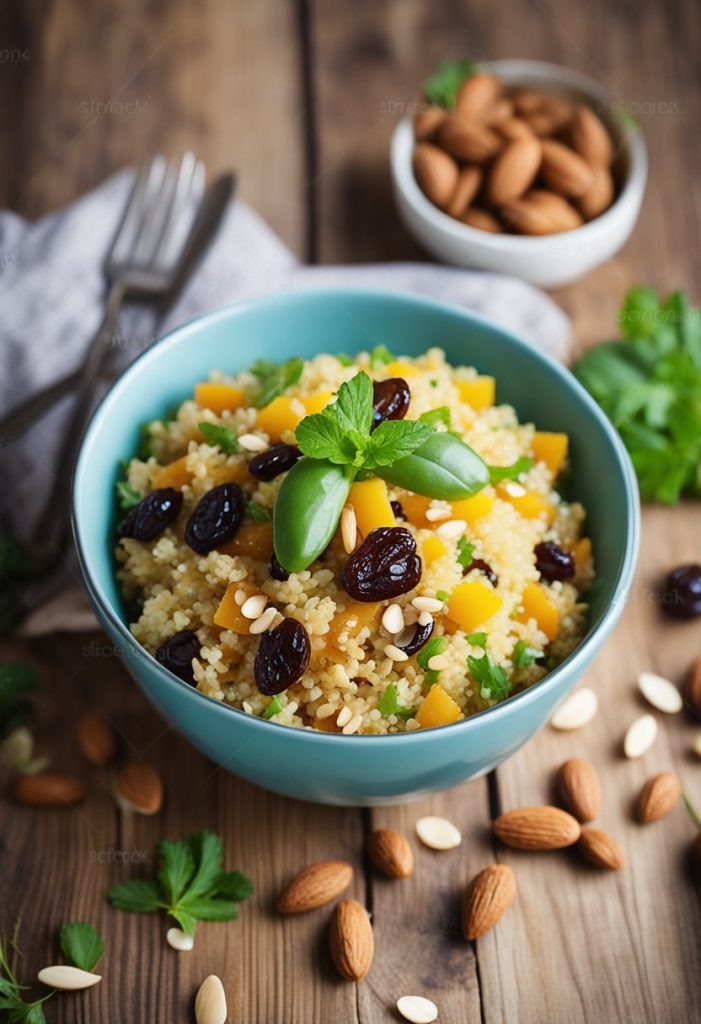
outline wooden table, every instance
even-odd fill
[[[209,764],[152,713],[101,636],[57,637],[7,649],[38,664],[47,679],[48,694],[38,702],[36,739],[58,768],[81,771],[71,725],[83,707],[103,707],[122,735],[124,752],[146,756],[166,779],[167,801],[158,817],[127,819],[117,813],[107,773],[92,778],[89,798],[79,810],[36,813],[0,802],[0,906],[3,930],[21,913],[28,976],[55,956],[57,925],[75,917],[97,923],[109,941],[102,985],[81,996],[56,999],[47,1010],[50,1021],[171,1023],[190,1019],[192,994],[205,975],[214,971],[226,981],[231,1020],[275,1024],[397,1021],[394,1000],[406,992],[424,993],[439,1003],[441,1021],[528,1024],[626,1021],[685,1024],[701,1016],[699,898],[686,858],[693,828],[680,806],[661,824],[643,828],[633,823],[630,802],[650,773],[677,769],[691,797],[701,804],[701,767],[689,752],[695,726],[684,716],[662,722],[656,746],[638,763],[622,759],[622,732],[642,708],[635,689],[636,672],[651,668],[679,681],[699,647],[699,626],[661,624],[654,589],[661,570],[699,556],[698,504],[675,509],[646,508],[639,572],[622,623],[588,675],[603,708],[590,727],[568,736],[547,729],[494,774],[417,805],[366,811],[314,807],[262,792]],[[615,313],[628,286],[649,282],[663,290],[696,285],[701,268],[697,243],[700,221],[697,58],[701,41],[699,7],[690,0],[634,7],[605,0],[560,7],[537,0],[453,4],[449,0],[376,2],[157,0],[150,5],[39,1],[2,7],[0,110],[15,131],[0,151],[0,203],[32,217],[72,199],[122,165],[156,149],[174,153],[191,146],[214,171],[236,166],[242,191],[301,258],[322,262],[424,258],[396,221],[390,193],[386,151],[392,127],[435,62],[448,56],[544,58],[572,66],[606,83],[642,121],[653,161],[645,205],[632,241],[614,260],[555,297],[572,316],[580,346],[615,334]],[[227,863],[253,875],[258,892],[237,923],[202,925],[193,954],[177,955],[164,945],[165,922],[113,912],[103,898],[113,882],[142,871],[157,839],[205,826],[224,835]],[[628,861],[624,871],[606,875],[582,866],[574,855],[526,855],[494,847],[488,824],[499,809],[547,800],[555,766],[570,755],[589,756],[600,768],[604,789],[603,824],[620,839]],[[326,950],[327,910],[283,921],[270,908],[274,896],[298,867],[324,857],[345,857],[356,866],[353,893],[372,910],[378,952],[370,975],[357,987],[336,978]],[[441,855],[418,848],[415,877],[392,884],[368,871],[362,844],[372,826],[393,825],[412,835],[414,820],[427,812],[448,815],[465,833],[461,849]],[[497,929],[472,946],[460,939],[457,906],[469,877],[496,859],[513,865],[519,884],[519,901]]]

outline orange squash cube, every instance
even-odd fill
[[[525,519],[536,519],[544,515],[548,522],[552,522],[555,517],[555,508],[546,498],[537,492],[525,490],[518,484],[507,485],[499,487],[499,496],[504,500],[510,503]]]
[[[351,600],[345,609],[335,615],[330,624],[329,631],[326,635],[327,643],[326,654],[330,647],[344,659],[348,657],[340,651],[339,645],[346,642],[346,638],[340,639],[344,633],[349,638],[357,636],[364,627],[374,628],[378,625],[383,609],[383,604],[379,602],[357,602]]]
[[[495,378],[488,376],[479,376],[470,380],[463,380],[456,383],[461,401],[470,405],[474,411],[481,411],[494,405],[496,392],[496,385]]]
[[[521,599],[522,610],[517,616],[519,621],[526,623],[531,619],[535,620],[540,630],[552,641],[556,638],[559,626],[559,612],[557,607],[548,596],[540,585],[529,581],[524,589]]]
[[[405,378],[417,376],[420,370],[412,364],[400,360],[398,361],[393,361],[386,365],[386,369],[388,376]]]
[[[185,485],[190,483],[192,479],[192,473],[186,468],[187,456],[184,456],[176,460],[159,468],[154,476],[152,485],[154,490],[169,487],[176,489],[180,489]]]
[[[488,515],[494,504],[495,498],[482,491],[471,497],[459,500],[451,503],[453,517],[457,519],[461,519],[469,524],[473,524]]]
[[[271,557],[273,549],[272,521],[245,521],[240,526],[233,539],[222,545],[219,550],[226,554],[234,556],[243,556],[267,562]]]
[[[194,396],[196,402],[200,407],[209,409],[218,415],[226,411],[233,411],[247,404],[247,396],[242,387],[220,383],[208,382],[196,383]]]
[[[371,530],[381,527],[394,527],[397,523],[389,500],[386,482],[379,478],[371,478],[366,480],[354,482],[350,491],[348,500],[355,512],[358,527],[363,536],[367,536]]]
[[[302,407],[299,399],[293,399],[288,396],[282,395],[275,398],[266,406],[258,411],[258,426],[268,434],[273,443],[278,443],[286,430],[294,431],[304,417],[304,413],[297,411],[298,406]]]
[[[448,604],[448,615],[465,633],[472,633],[481,625],[485,623],[501,608],[503,601],[492,588],[487,586],[479,580],[462,582],[452,591]]]
[[[242,615],[241,606],[235,601],[236,591],[243,590],[248,597],[258,592],[251,584],[241,583],[230,583],[227,588],[214,616],[214,624],[222,628],[231,630],[241,635],[249,635],[250,631],[251,620]]]
[[[400,502],[407,518],[410,523],[418,528],[433,528],[435,524],[426,519],[426,512],[430,506],[431,499],[417,494],[407,493],[400,498]]]
[[[585,569],[589,562],[592,556],[592,543],[590,538],[584,537],[575,542],[572,548],[572,552],[574,559],[576,572],[579,573]]]
[[[322,391],[304,397],[300,399],[308,415],[320,412],[335,399],[334,393],[330,391]]]
[[[448,548],[439,538],[432,534],[423,541],[422,548],[422,555],[424,562],[427,567],[440,558],[444,556],[448,553]]]
[[[537,432],[534,435],[531,448],[536,461],[542,461],[547,465],[554,477],[559,474],[567,458],[569,441],[567,433]]]
[[[424,699],[415,717],[422,728],[431,728],[451,724],[461,719],[463,715],[459,706],[440,684],[434,684]]]

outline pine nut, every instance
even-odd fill
[[[267,595],[257,594],[248,598],[241,607],[241,612],[244,617],[250,619],[258,619],[264,611],[268,601]]]
[[[237,605],[242,606],[249,596],[244,588],[240,588],[235,591],[234,597]]]
[[[353,716],[353,713],[350,707],[344,706],[339,712],[335,723],[341,728],[347,725],[351,720]]]
[[[271,626],[277,614],[277,609],[273,606],[269,606],[259,617],[252,622],[249,628],[249,634],[254,635],[266,632]]]
[[[433,621],[433,616],[428,612],[424,611],[420,613],[418,620],[418,624],[421,626],[426,626],[430,625]]]
[[[166,939],[171,947],[179,951],[189,951],[193,949],[194,943],[194,938],[177,927],[173,927],[167,930]]]
[[[504,490],[510,497],[522,497],[527,493],[525,488],[517,482],[509,481],[502,486]]]
[[[451,514],[451,510],[447,508],[427,508],[425,515],[426,520],[433,522],[450,519]]]
[[[443,540],[454,540],[463,534],[468,524],[464,520],[454,519],[441,524],[436,531],[436,536]]]
[[[402,650],[398,647],[392,644],[388,644],[384,649],[385,655],[395,662],[400,662],[408,660],[408,656],[405,651]]]
[[[382,625],[390,634],[395,635],[401,632],[405,625],[401,607],[397,604],[390,604],[386,609],[382,617]]]
[[[352,717],[350,721],[342,730],[344,735],[350,735],[356,732],[362,723],[362,716],[357,714]]]
[[[438,599],[425,596],[421,596],[413,599],[411,603],[418,611],[423,612],[437,613],[443,611],[443,602]]]
[[[357,524],[355,511],[352,505],[345,505],[341,514],[341,532],[344,549],[347,554],[351,554],[355,550],[357,539]]]
[[[238,437],[238,443],[240,447],[247,451],[254,452],[262,452],[267,450],[269,446],[267,442],[255,434],[250,433],[246,433]]]
[[[448,668],[450,664],[449,658],[445,655],[439,654],[431,657],[427,663],[430,670],[440,671]]]

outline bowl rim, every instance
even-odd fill
[[[357,745],[403,742],[418,744],[430,741],[445,725],[394,734],[349,736],[286,725],[252,715],[207,695],[167,670],[136,640],[99,584],[99,573],[92,571],[90,550],[82,534],[78,501],[89,450],[100,423],[110,412],[110,406],[128,386],[130,380],[164,349],[175,347],[199,331],[217,323],[256,309],[317,301],[332,302],[347,298],[381,300],[459,317],[472,325],[476,323],[500,334],[507,347],[524,348],[560,384],[571,390],[598,422],[618,461],[625,487],[626,516],[629,527],[625,546],[607,609],[599,622],[554,670],[526,689],[493,706],[451,724],[449,728],[465,736],[488,717],[495,722],[512,712],[515,706],[525,706],[547,690],[555,689],[564,676],[586,665],[590,654],[599,648],[620,618],[635,570],[640,539],[640,507],[637,480],[628,454],[615,429],[598,405],[567,368],[490,318],[463,307],[422,296],[380,288],[348,287],[288,289],[234,302],[212,312],[198,315],[173,328],[137,356],[118,376],[96,406],[82,441],[71,484],[71,524],[81,572],[89,595],[101,618],[107,621],[120,638],[120,646],[128,648],[145,667],[161,676],[168,685],[179,687],[187,699],[207,702],[215,713],[237,715],[265,735],[274,736],[274,729],[281,730],[291,742],[311,742],[323,744],[353,741]]]
[[[412,169],[413,131],[412,116],[407,114],[395,125],[390,144],[390,164],[395,185],[409,205],[426,221],[430,221],[435,230],[451,236],[453,240],[480,246],[495,253],[508,252],[538,255],[562,241],[563,249],[576,237],[578,243],[587,241],[613,227],[624,203],[638,203],[642,198],[647,179],[648,167],[647,149],[641,128],[633,129],[629,122],[620,123],[622,145],[627,152],[629,167],[624,184],[611,206],[596,218],[574,229],[542,236],[528,236],[509,233],[491,234],[458,221],[430,202],[418,186]],[[481,62],[477,66],[482,70],[488,70],[498,74],[551,75],[553,88],[557,79],[561,87],[579,88],[590,100],[611,106],[614,98],[599,83],[580,72],[551,62],[528,60],[507,59]]]

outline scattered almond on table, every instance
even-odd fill
[[[567,698],[560,705],[552,717],[550,723],[556,730],[573,730],[581,728],[590,722],[596,714],[598,709],[598,699],[594,691],[587,687],[582,687]]]
[[[578,842],[577,847],[586,860],[598,867],[611,870],[620,870],[624,865],[625,861],[624,856],[619,845],[613,837],[602,829],[588,826],[583,828]]]
[[[163,800],[163,788],[161,778],[154,768],[144,761],[136,759],[131,761],[124,765],[118,773],[115,782],[115,791],[118,803],[123,810],[148,815],[156,814],[160,810]]]
[[[393,829],[382,828],[374,830],[371,834],[368,841],[368,854],[375,867],[389,878],[400,879],[408,877],[414,872],[414,858],[412,850],[408,842],[402,833]]]
[[[571,814],[555,806],[543,805],[518,808],[501,814],[493,823],[493,830],[498,839],[505,845],[524,850],[543,851],[560,849],[571,846],[580,839],[581,829],[580,824]]]
[[[374,956],[374,936],[368,913],[364,907],[357,900],[347,899],[340,902],[335,909],[330,928],[330,945],[332,958],[339,973],[349,981],[358,981],[368,973]]]
[[[228,1013],[226,997],[223,985],[219,977],[215,975],[209,975],[202,983],[196,995],[195,1002],[195,1017],[197,1024],[225,1024]]]
[[[39,971],[37,976],[39,981],[48,987],[65,991],[78,991],[93,986],[101,981],[101,976],[70,965],[61,964],[46,967]]]
[[[277,901],[277,908],[280,913],[289,914],[301,913],[324,906],[342,894],[349,886],[353,878],[353,868],[349,863],[342,861],[324,861],[312,864],[300,872],[283,891]]]
[[[448,850],[459,846],[462,841],[461,833],[454,824],[446,819],[435,816],[426,816],[417,821],[415,827],[417,835],[423,844],[434,850]]]
[[[438,1019],[438,1009],[432,1001],[422,996],[408,995],[398,998],[396,1005],[397,1009],[401,1016],[412,1024],[431,1024]]]
[[[90,711],[83,714],[78,721],[76,729],[76,735],[79,748],[86,760],[95,766],[103,767],[113,762],[116,756],[117,744],[116,735],[112,727],[101,713],[94,711]]]
[[[494,864],[484,869],[473,879],[466,893],[462,911],[462,929],[466,940],[476,940],[492,928],[499,921],[514,902],[516,895],[516,881],[512,870],[508,865]]]
[[[671,811],[681,798],[682,792],[681,779],[673,772],[661,772],[650,778],[643,787],[639,795],[636,807],[636,813],[638,820],[641,824],[648,824],[658,820]]]
[[[623,749],[625,756],[631,759],[639,758],[651,748],[657,736],[657,722],[651,714],[644,714],[634,721],[629,727],[625,735],[623,743]]]
[[[601,802],[601,789],[599,779],[595,769],[589,761],[579,758],[573,758],[563,763],[558,770],[558,790],[560,798],[566,808],[582,824],[593,820],[599,816]]]
[[[651,672],[641,672],[638,677],[638,687],[643,696],[656,710],[669,714],[675,714],[682,710],[683,704],[681,693],[673,683],[663,677]]]
[[[58,773],[50,773],[46,772],[33,775],[22,774],[14,783],[14,795],[19,802],[28,805],[38,807],[64,807],[76,805],[86,797],[86,789],[83,783],[75,777]]]

